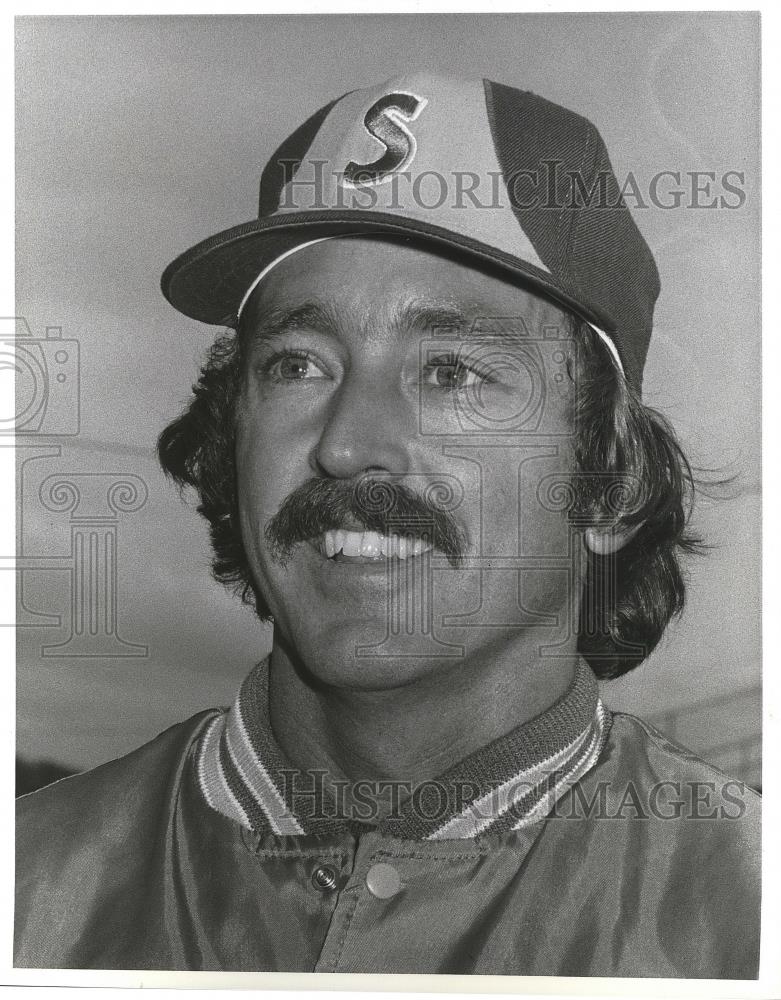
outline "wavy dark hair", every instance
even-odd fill
[[[636,531],[626,545],[613,555],[597,555],[588,550],[579,612],[578,649],[599,678],[616,678],[640,664],[658,644],[670,620],[684,609],[685,587],[680,555],[701,550],[701,542],[688,529],[694,494],[693,472],[667,419],[643,403],[609,357],[599,337],[589,325],[571,317],[572,342],[578,346],[568,356],[568,374],[576,386],[573,417],[575,466],[564,500],[570,518],[580,527],[594,526]],[[264,600],[254,584],[238,526],[234,455],[234,423],[246,347],[242,333],[228,332],[218,337],[209,351],[187,409],[160,434],[157,453],[163,469],[181,488],[192,487],[198,495],[198,512],[208,521],[213,552],[212,572],[216,580],[234,589],[263,619],[269,616]]]

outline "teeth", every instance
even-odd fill
[[[426,540],[411,540],[412,549],[411,554],[414,556],[420,555],[431,547]]]
[[[382,536],[374,532],[367,531],[361,535],[360,550],[360,555],[364,557],[373,558],[379,558],[382,554],[382,544],[384,540]]]
[[[397,535],[382,535],[372,531],[356,532],[340,529],[326,531],[321,538],[321,549],[329,559],[341,552],[344,556],[377,559],[385,557],[403,560],[423,553],[432,549],[432,545],[428,541]]]
[[[347,531],[343,531],[344,539],[342,547],[342,551],[345,556],[352,557],[360,556],[362,533]]]

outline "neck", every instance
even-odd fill
[[[326,770],[332,777],[350,781],[365,780],[423,781],[436,776],[481,747],[540,714],[565,693],[573,678],[578,658],[573,645],[563,656],[540,659],[541,636],[537,635],[492,642],[450,666],[436,665],[431,673],[404,686],[386,690],[361,691],[315,684],[305,666],[274,636],[269,683],[269,709],[271,726],[280,748],[294,768]]]

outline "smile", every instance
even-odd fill
[[[394,534],[383,535],[373,531],[355,531],[340,529],[326,531],[312,541],[320,552],[329,559],[347,559],[380,561],[390,558],[403,560],[420,555],[433,549],[433,545],[428,541]]]

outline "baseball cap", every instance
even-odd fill
[[[175,259],[162,275],[162,291],[170,303],[185,315],[206,323],[236,326],[238,310],[260,274],[293,249],[323,238],[351,234],[402,236],[455,250],[510,275],[584,319],[610,341],[629,382],[640,391],[660,281],[655,262],[624,201],[604,143],[596,127],[584,117],[532,93],[487,80],[465,80],[417,72],[347,93],[318,110],[280,145],[262,172],[258,217],[205,239]]]

